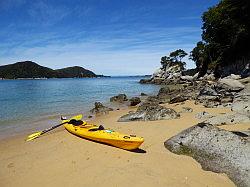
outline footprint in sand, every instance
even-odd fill
[[[12,162],[8,164],[7,167],[8,168],[13,168],[14,166],[14,162],[13,164]]]

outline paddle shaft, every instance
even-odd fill
[[[51,127],[42,131],[41,135],[54,129],[67,123],[69,123],[69,121],[65,122],[62,123]]]

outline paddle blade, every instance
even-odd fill
[[[37,132],[30,135],[26,138],[26,141],[30,141],[34,139],[39,137],[42,133],[42,131],[38,132]]]
[[[34,133],[30,135],[26,138],[26,141],[30,141],[34,139],[39,137],[41,135],[58,127],[64,124],[65,123],[66,123],[73,119],[77,120],[81,120],[83,116],[82,115],[82,114],[75,116],[67,120],[63,120],[61,124],[54,126],[48,129],[46,129],[42,131]]]

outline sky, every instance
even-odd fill
[[[160,58],[169,54],[169,52],[182,48],[189,53],[201,39],[201,28],[202,24],[201,17],[202,13],[212,6],[217,4],[219,0],[0,0],[0,65],[11,64],[19,61],[30,60],[42,65],[54,69],[72,66],[80,66],[93,71],[98,74],[111,75],[140,75],[151,74],[155,69],[160,67]],[[187,64],[187,68],[191,68],[195,67],[194,62],[185,57]]]

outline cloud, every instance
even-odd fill
[[[192,27],[182,23],[178,25],[178,18],[165,15],[166,7],[170,8],[167,13],[172,14],[171,10],[174,9],[169,2],[162,0],[163,4],[159,3],[152,3],[146,4],[140,1],[135,3],[130,1],[124,1],[122,5],[116,1],[109,3],[105,0],[96,2],[90,1],[80,1],[72,3],[56,3],[52,1],[35,0],[25,4],[25,7],[20,8],[23,16],[20,21],[8,22],[1,22],[6,25],[0,30],[0,63],[1,65],[23,60],[32,60],[42,65],[54,68],[61,68],[66,66],[79,65],[90,69],[100,74],[108,74],[112,75],[123,74],[149,74],[158,66],[161,56],[166,55],[171,51],[181,48],[188,52],[193,48],[196,42],[200,40],[200,30],[199,26]],[[192,63],[188,61],[188,67],[193,67]],[[13,5],[14,0],[7,0],[12,2]],[[190,17],[186,19],[194,19]]]
[[[138,31],[134,31],[126,32],[126,30],[116,30],[113,32],[107,32],[103,34],[99,34],[95,33],[87,38],[80,37],[83,33],[76,33],[76,40],[69,36],[62,38],[53,33],[48,34],[42,37],[38,35],[34,35],[28,40],[17,47],[9,48],[5,46],[5,52],[0,52],[0,63],[3,64],[3,62],[8,63],[24,60],[33,60],[40,64],[53,68],[61,68],[67,66],[79,65],[92,70],[99,74],[116,75],[150,74],[156,68],[160,66],[159,61],[161,56],[166,55],[173,50],[181,48],[189,52],[194,47],[193,43],[199,39],[191,34],[195,32],[199,32],[199,29],[192,27],[175,27],[177,28],[165,29],[158,28]],[[189,61],[187,66],[192,67],[191,63]],[[0,49],[4,47],[0,45]],[[43,45],[38,45],[40,43]]]
[[[39,22],[39,24],[42,24],[46,26],[54,25],[56,23],[60,21],[68,15],[69,15],[71,11],[66,7],[64,6],[53,6],[52,4],[46,3],[43,1],[35,1],[30,7],[28,10],[28,13],[34,21]]]

